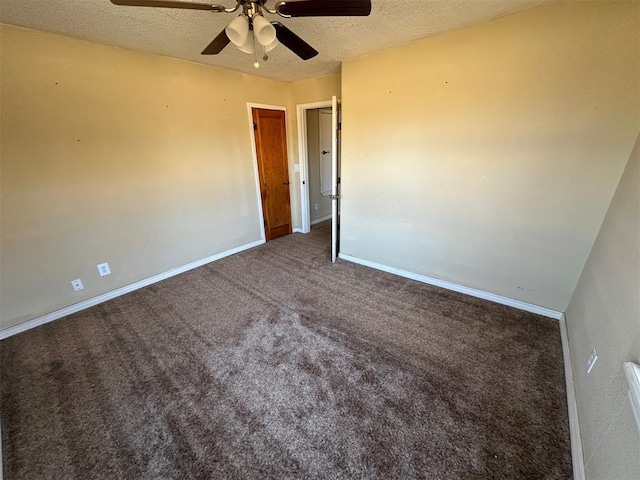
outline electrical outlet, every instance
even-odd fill
[[[315,203],[315,209],[316,211],[319,210],[319,203]]]
[[[594,347],[587,362],[587,368],[586,372],[589,373],[591,372],[598,358],[598,355],[595,347]]]
[[[97,268],[99,273],[101,277],[111,274],[111,272],[108,263],[104,262],[106,263],[104,263],[97,265]]]
[[[76,279],[71,281],[72,286],[74,290],[74,291],[78,291],[84,289],[84,287],[81,280],[80,279]]]

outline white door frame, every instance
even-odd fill
[[[259,225],[262,241],[266,241],[266,236],[264,224],[264,213],[263,213],[258,163],[255,136],[255,132],[253,126],[253,118],[252,109],[255,108],[271,110],[285,111],[285,131],[287,119],[286,107],[281,106],[253,103],[247,102],[247,106],[251,144],[254,172],[257,199],[259,218]],[[287,159],[287,168],[289,168],[289,157]],[[293,220],[293,212],[291,212],[291,217]],[[287,149],[287,157],[288,157],[288,147]]]
[[[340,198],[339,171],[340,137],[340,103],[336,96],[332,96],[332,130],[331,134],[332,144],[331,150],[332,174],[332,193],[331,197],[332,203],[332,243],[331,241],[332,248],[331,259],[332,263],[337,263],[339,236],[338,232],[339,224],[339,208]]]
[[[300,182],[301,211],[302,225],[302,233],[310,233],[310,206],[309,199],[308,158],[307,125],[306,111],[311,110],[332,107],[332,100],[317,102],[297,105],[298,144],[299,148]]]

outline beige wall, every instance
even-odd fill
[[[299,175],[292,170],[298,160],[296,104],[327,100],[340,93],[340,73],[287,84],[216,68],[94,44],[60,36],[2,25],[0,29],[1,40],[0,153],[0,330],[137,281],[260,239],[260,231],[247,102],[286,107],[293,226],[301,227]],[[100,279],[95,265],[107,261],[113,274]],[[81,277],[86,289],[74,293],[69,281]]]
[[[345,62],[342,69],[343,116],[341,253],[562,311],[566,308],[633,145],[640,124],[638,2],[574,2],[556,3]]]
[[[332,96],[336,96],[340,99],[341,89],[341,74],[337,73],[320,77],[298,81],[290,84],[293,105],[304,104],[325,101],[330,101]]]
[[[587,479],[640,479],[640,440],[627,394],[628,388],[622,366],[625,361],[640,363],[640,136],[630,158],[566,313],[574,379],[586,469]],[[600,356],[591,373],[586,374],[586,362],[594,346]]]
[[[321,194],[321,169],[320,138],[319,109],[307,110],[307,137],[308,179],[309,195],[310,221],[313,222],[318,219],[331,215],[331,211],[332,207],[330,198]],[[318,205],[318,210],[314,209],[316,204]]]
[[[287,84],[167,58],[133,52],[2,25],[1,84],[1,223],[0,328],[5,328],[139,280],[260,239],[258,208],[246,102],[286,106],[291,119],[290,90]],[[107,261],[113,274],[100,279],[95,265]],[[81,277],[86,289],[74,293],[69,281]]]

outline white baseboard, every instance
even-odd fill
[[[586,478],[582,445],[578,415],[571,359],[571,354],[565,315],[563,313],[559,320],[560,326],[563,356],[566,385],[571,447],[574,480],[585,480]]]
[[[294,228],[293,227],[292,233],[304,233],[303,229],[298,227]]]
[[[239,246],[182,266],[111,291],[44,315],[11,327],[0,330],[0,340],[4,339],[31,329],[44,324],[61,318],[88,308],[147,286],[188,271],[229,256],[255,247],[265,243],[264,239],[251,243]]]
[[[479,298],[487,300],[551,318],[559,320],[563,314],[559,311],[498,295],[453,283],[441,280],[431,277],[407,271],[340,253],[338,257],[344,260],[418,281]]]
[[[330,214],[323,217],[317,219],[310,222],[310,225],[314,225],[331,219],[332,218],[332,214]]]

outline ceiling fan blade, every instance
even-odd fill
[[[121,6],[155,7],[200,10],[223,12],[225,11],[225,7],[220,5],[191,2],[174,1],[154,0],[110,0],[113,4]]]
[[[289,29],[279,22],[271,22],[276,31],[276,36],[279,42],[289,49],[303,60],[307,60],[318,55],[317,51]]]
[[[230,42],[230,41],[226,34],[225,30],[222,30],[214,39],[201,53],[203,55],[212,55],[219,54]]]
[[[286,17],[306,17],[329,16],[368,16],[371,11],[371,0],[287,0],[277,2],[275,7],[278,12]]]

